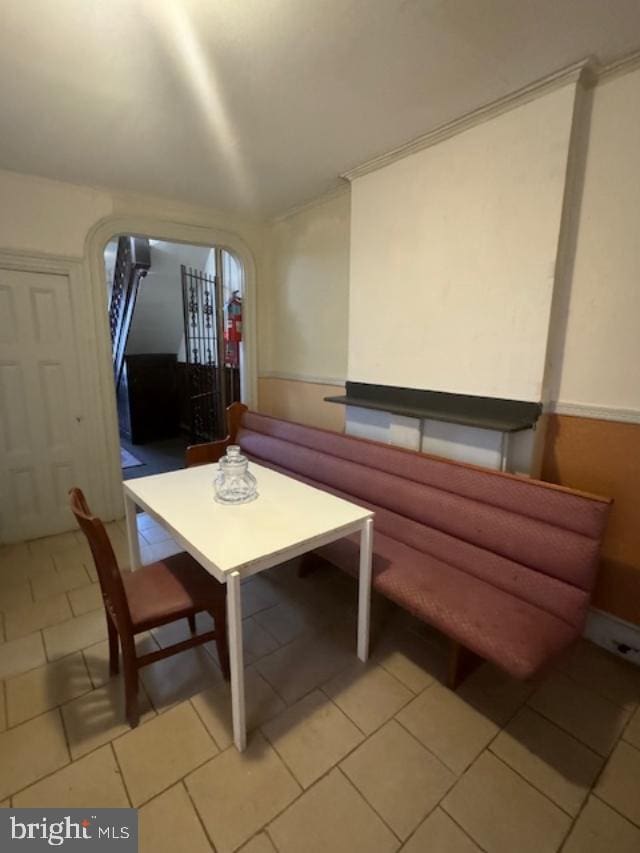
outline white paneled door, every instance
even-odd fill
[[[65,275],[0,269],[0,541],[9,542],[62,531],[74,527],[67,505],[67,492],[71,485],[81,482],[83,460],[82,427],[77,360],[75,355],[69,280]]]

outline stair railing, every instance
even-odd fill
[[[127,343],[141,279],[146,275],[151,265],[149,240],[142,238],[125,236],[119,238],[109,306],[109,317],[112,346],[112,355],[115,384],[117,389],[121,379]]]

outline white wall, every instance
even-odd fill
[[[110,360],[103,250],[109,239],[118,233],[142,233],[168,240],[227,246],[238,252],[245,262],[249,283],[246,315],[249,329],[255,328],[255,305],[256,268],[261,268],[265,228],[261,221],[148,196],[110,192],[0,171],[0,268],[49,271],[69,277],[73,317],[73,334],[68,342],[76,360],[77,374],[68,378],[79,388],[80,405],[76,417],[82,435],[75,447],[79,470],[85,470],[82,482],[96,512],[108,519],[122,513],[122,495],[118,455],[117,422]],[[255,394],[253,371],[256,356],[255,349],[245,346],[249,374],[247,383],[248,395]]]
[[[152,240],[150,247],[151,269],[141,281],[127,346],[127,354],[164,353],[178,353],[184,337],[184,323],[181,274],[181,264],[200,270],[204,269],[212,252],[210,248]]]
[[[640,417],[640,69],[630,73],[604,81],[595,88],[584,187],[560,381],[559,402],[634,411]]]
[[[350,194],[348,190],[273,223],[268,233],[268,285],[261,297],[260,371],[267,375],[277,374],[330,381],[345,379],[347,362]]]
[[[350,380],[524,400],[540,400],[575,92],[575,85],[568,85],[433,146],[355,180],[352,188],[349,350],[349,376]]]
[[[82,257],[86,235],[93,224],[114,212],[114,201],[112,195],[103,191],[4,171],[0,171],[0,247],[23,252],[31,250],[58,256]]]

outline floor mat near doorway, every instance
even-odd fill
[[[122,469],[126,469],[144,465],[145,464],[125,448],[121,447],[120,449],[121,459],[121,465]]]
[[[129,452],[133,458],[137,460],[135,467],[123,468],[122,473],[123,480],[133,479],[181,469],[185,467],[185,453],[188,442],[184,437],[180,436],[155,442],[150,442],[143,445],[132,445],[125,437],[120,436],[121,447]]]

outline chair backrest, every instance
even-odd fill
[[[76,486],[69,491],[71,510],[87,539],[94,561],[105,606],[115,621],[120,633],[130,633],[132,629],[131,618],[127,599],[118,563],[106,530],[102,521],[91,513],[82,490]]]
[[[214,463],[218,461],[226,452],[227,441],[223,440],[218,442],[211,442],[188,446],[185,455],[185,468]]]
[[[225,455],[227,447],[234,444],[244,413],[248,411],[247,406],[237,401],[227,407],[226,414],[228,433],[224,439],[211,442],[188,446],[186,450],[185,463],[187,467],[216,463]]]

